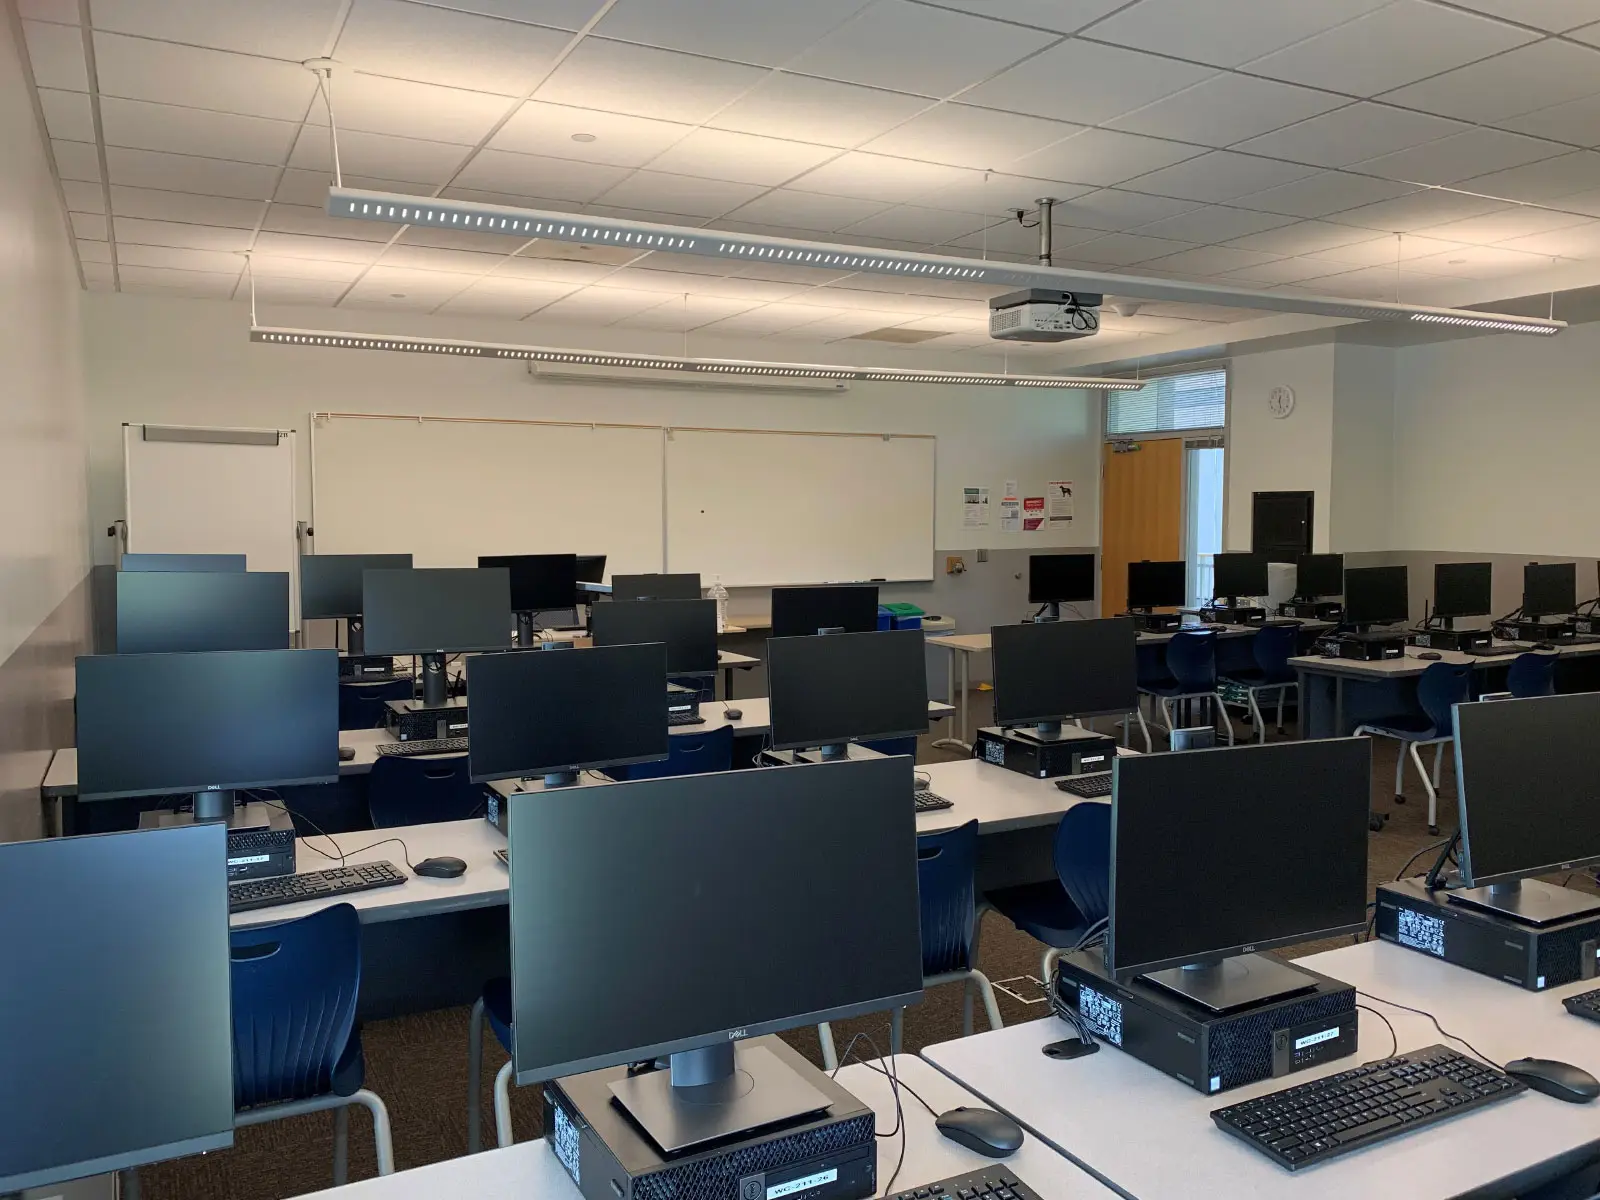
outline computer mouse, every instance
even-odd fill
[[[724,716],[731,721],[737,721],[741,719],[743,714],[741,709],[734,707],[725,708]]]
[[[1010,1118],[996,1111],[980,1108],[958,1107],[939,1114],[935,1124],[942,1135],[975,1152],[991,1158],[1003,1158],[1012,1154],[1021,1147],[1024,1137],[1021,1127]]]
[[[447,856],[429,858],[417,863],[413,869],[418,876],[445,879],[459,878],[467,871],[467,864],[459,858]]]
[[[338,756],[340,761],[352,761],[356,756],[356,749],[352,746],[341,745],[338,749]]]
[[[1557,648],[1554,644],[1547,642],[1535,642],[1531,648],[1536,651],[1552,651]]]
[[[1422,660],[1432,661],[1441,660],[1442,656],[1440,653],[1432,651],[1418,653],[1417,657]]]
[[[1506,1073],[1537,1092],[1571,1103],[1588,1103],[1600,1096],[1600,1081],[1584,1069],[1561,1061],[1533,1058],[1514,1060],[1504,1065]]]

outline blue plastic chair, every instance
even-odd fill
[[[865,747],[887,756],[907,756],[915,760],[917,755],[918,741],[916,736],[870,741],[860,743]]]
[[[1295,654],[1299,630],[1288,627],[1264,627],[1255,634],[1252,647],[1256,668],[1231,672],[1224,677],[1228,682],[1246,690],[1251,718],[1257,730],[1257,742],[1264,742],[1266,731],[1264,718],[1260,709],[1259,698],[1262,693],[1276,691],[1278,699],[1277,732],[1283,735],[1286,694],[1293,688],[1298,694],[1298,677],[1289,661]]]
[[[1110,804],[1084,800],[1066,811],[1058,824],[1052,852],[1057,880],[1000,889],[986,894],[986,904],[1008,918],[1018,928],[1049,947],[1042,959],[1040,980],[1047,982],[1055,959],[1060,951],[1074,949],[1109,913]]]
[[[613,769],[610,773],[616,778],[628,781],[728,771],[732,769],[733,728],[726,725],[702,734],[673,734],[668,738],[669,756],[663,760]]]
[[[1175,727],[1170,705],[1186,700],[1205,699],[1213,706],[1213,724],[1220,715],[1230,747],[1234,742],[1233,728],[1218,688],[1215,647],[1217,634],[1214,630],[1184,629],[1173,634],[1167,645],[1165,659],[1172,682],[1149,681],[1139,684],[1139,691],[1157,698],[1166,730],[1170,734]]]
[[[1555,672],[1559,656],[1549,653],[1529,652],[1518,656],[1513,662],[1508,672],[1507,687],[1512,697],[1518,699],[1550,696],[1555,694]]]
[[[1423,713],[1408,713],[1367,722],[1356,729],[1355,734],[1392,738],[1406,747],[1427,792],[1429,833],[1436,835],[1440,832],[1437,817],[1437,792],[1443,747],[1454,740],[1454,706],[1470,699],[1471,670],[1468,666],[1434,661],[1417,680],[1417,698]],[[1402,751],[1397,757],[1395,780],[1395,803],[1404,805],[1403,776],[1407,753]],[[1432,776],[1422,763],[1420,748],[1427,745],[1434,746]],[[1373,813],[1371,828],[1376,832],[1386,819],[1386,815]]]
[[[481,815],[486,804],[482,786],[471,784],[467,754],[457,754],[409,758],[378,756],[368,777],[368,807],[373,827],[379,829],[467,819]]]
[[[472,1008],[469,1020],[468,1153],[477,1153],[481,1148],[481,1081],[483,1024],[486,1017],[499,1043],[509,1056],[513,1051],[513,1011],[510,978],[502,977],[489,982]],[[515,1062],[508,1060],[496,1075],[493,1098],[497,1146],[502,1149],[513,1144],[510,1105],[510,1087]]]
[[[409,680],[394,680],[375,683],[342,682],[339,687],[339,730],[364,730],[382,727],[385,721],[387,702],[402,701],[412,698],[413,686]]]

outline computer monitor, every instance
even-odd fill
[[[699,573],[658,574],[632,574],[612,575],[612,596],[618,600],[678,600],[703,598]]]
[[[1448,621],[1458,618],[1488,615],[1492,610],[1492,562],[1475,563],[1439,563],[1434,566],[1434,601],[1433,616]]]
[[[1113,768],[1109,926],[1104,963],[1120,980],[1140,975],[1215,1008],[1227,1009],[1304,985],[1303,975],[1252,954],[1305,940],[1360,932],[1367,922],[1371,749],[1367,738],[1345,738],[1117,758]],[[1253,956],[1241,964],[1225,961],[1247,952]],[[1282,984],[1281,969],[1293,973]]]
[[[926,636],[919,630],[903,630],[769,639],[767,664],[772,744],[777,749],[822,749],[824,758],[845,756],[850,742],[917,736],[928,729]]]
[[[1029,604],[1090,603],[1096,598],[1096,581],[1097,563],[1096,554],[1029,555]],[[1059,618],[1058,608],[1052,614]]]
[[[468,740],[469,769],[473,782],[544,776],[546,788],[575,784],[581,770],[662,760],[668,756],[667,693],[667,656],[661,644],[651,644],[474,655],[465,661],[472,708]]]
[[[336,650],[304,650],[87,656],[76,659],[76,700],[79,801],[194,792],[196,817],[225,818],[239,789],[335,783],[339,775],[338,658]]]
[[[718,659],[715,600],[691,600],[637,601],[614,601],[596,605],[590,615],[590,631],[595,646],[660,643],[666,646],[667,672],[673,676],[715,676]]]
[[[1410,613],[1407,567],[1402,566],[1348,568],[1344,575],[1344,621],[1358,627],[1399,623],[1409,619]]]
[[[7,982],[0,994],[0,1193],[8,1194],[232,1146],[234,1122],[233,1056],[225,828],[203,825],[0,844],[0,910],[11,916],[0,924],[0,958]]]
[[[576,577],[578,582],[603,583],[607,559],[607,555],[576,555]]]
[[[116,650],[122,654],[287,649],[290,643],[289,573],[285,572],[119,572],[116,577]]]
[[[432,709],[447,703],[443,654],[455,652],[483,652],[510,648],[512,616],[509,572],[504,568],[447,568],[408,570],[368,570],[362,576],[366,653],[378,655],[422,655],[423,705]]]
[[[1547,616],[1571,614],[1577,606],[1576,591],[1576,563],[1547,564],[1529,563],[1524,568],[1524,580],[1522,616],[1529,619]]]
[[[1309,554],[1300,556],[1297,561],[1296,582],[1296,596],[1306,600],[1342,595],[1344,583],[1344,556],[1340,554]]]
[[[1226,599],[1231,602],[1242,596],[1253,597],[1265,595],[1269,589],[1267,556],[1250,553],[1222,553],[1214,556],[1213,563],[1214,573],[1213,596],[1218,599]]]
[[[122,555],[118,565],[120,571],[135,572],[221,572],[239,573],[247,571],[247,556],[242,554],[193,554],[130,553]]]
[[[922,989],[916,837],[911,759],[894,757],[656,779],[548,793],[516,807],[509,835],[512,984],[515,1076],[519,1085],[671,1055],[671,1069],[634,1074],[611,1084],[612,1094],[667,1154],[685,1143],[671,1129],[695,1096],[731,1090],[722,1105],[690,1108],[697,1144],[823,1107],[827,1102],[764,1047],[735,1044],[740,1040],[917,1003]],[[617,947],[626,947],[625,977],[640,987],[619,984]],[[790,1103],[795,1084],[805,1096]]]
[[[823,632],[863,633],[878,629],[878,592],[877,585],[786,586],[773,588],[771,594],[773,638],[810,636]]]
[[[1187,603],[1187,564],[1182,561],[1141,561],[1128,564],[1128,606],[1131,611],[1144,611],[1156,609],[1181,607]]]
[[[413,564],[410,554],[330,554],[302,556],[300,560],[301,614],[302,619],[329,619],[346,618],[357,622],[363,611],[363,575],[366,570],[410,570]],[[350,653],[362,653],[351,646]]]
[[[994,627],[991,631],[995,721],[1002,726],[1034,725],[1045,735],[1058,732],[1062,719],[1130,713],[1138,707],[1135,621],[1129,617]]]
[[[504,568],[509,572],[511,609],[518,613],[537,613],[542,611],[571,609],[575,601],[577,574],[577,556],[573,554],[527,554],[504,556],[478,556],[478,568]]]

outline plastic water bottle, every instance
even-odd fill
[[[713,599],[716,603],[716,621],[717,631],[719,635],[726,631],[728,614],[729,593],[719,576],[715,577],[713,585],[708,589],[707,598]]]

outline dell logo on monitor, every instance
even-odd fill
[[[739,1028],[728,1031],[727,1036],[728,1040],[739,1040],[748,1036],[746,1028]]]

